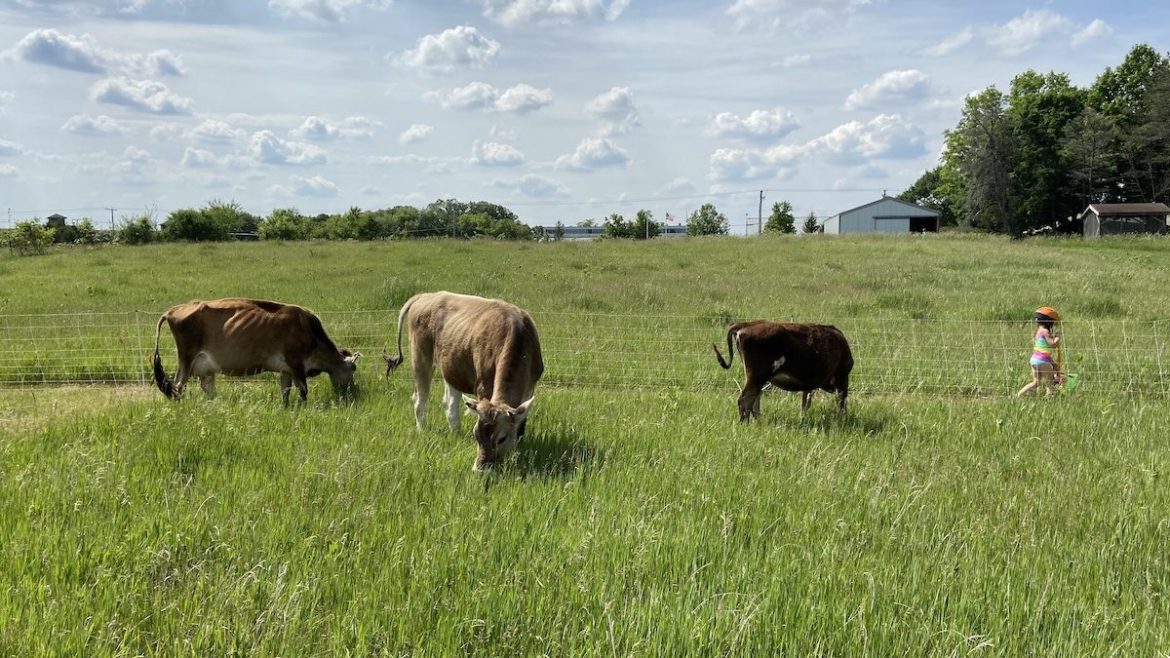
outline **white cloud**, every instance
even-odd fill
[[[0,178],[15,178],[19,176],[19,170],[16,166],[9,164],[0,164]]]
[[[791,55],[784,57],[781,61],[781,65],[786,68],[790,68],[805,65],[812,61],[811,55],[805,54],[797,54],[795,55]]]
[[[1042,40],[1055,34],[1069,33],[1073,28],[1073,24],[1068,18],[1046,9],[1040,10],[1027,10],[1022,15],[1012,19],[1006,24],[995,29],[988,40],[989,44],[1010,56],[1018,55],[1028,51],[1037,46]]]
[[[364,117],[349,117],[336,124],[316,116],[311,116],[306,118],[299,127],[291,131],[293,135],[311,140],[322,141],[340,138],[359,139],[372,137],[374,122]]]
[[[823,21],[836,19],[853,12],[857,9],[871,4],[873,0],[735,0],[725,12],[735,20],[738,29],[761,26],[774,29],[804,24],[814,21]]]
[[[161,123],[151,127],[149,134],[150,138],[155,141],[166,141],[184,135],[184,130],[182,126],[174,123]]]
[[[522,164],[525,158],[522,152],[510,145],[492,142],[483,143],[476,141],[473,145],[471,163],[483,166],[516,166]]]
[[[436,91],[427,92],[424,96],[424,100],[437,102],[446,109],[466,110],[485,109],[492,107],[498,95],[498,90],[491,85],[483,82],[474,81],[462,87],[456,88],[448,92]]]
[[[164,84],[148,80],[133,80],[122,77],[103,79],[92,86],[90,92],[91,99],[99,102],[124,106],[142,112],[167,115],[190,114],[192,103],[191,99],[174,94]]]
[[[0,139],[0,157],[9,157],[21,155],[25,152],[25,149],[17,143],[2,139]]]
[[[937,43],[926,50],[927,55],[934,57],[940,57],[948,55],[954,52],[970,42],[974,37],[974,29],[969,26],[956,33],[947,36]]]
[[[80,135],[93,136],[103,136],[120,134],[124,132],[122,125],[114,119],[106,115],[101,115],[93,117],[83,114],[71,117],[60,127],[61,132]]]
[[[87,73],[107,74],[111,72],[163,76],[181,76],[186,73],[181,58],[166,50],[160,50],[147,54],[124,54],[99,46],[96,40],[89,34],[78,36],[64,33],[52,28],[35,30],[26,35],[6,54],[18,60]]]
[[[609,139],[593,137],[587,137],[580,142],[573,153],[560,156],[555,163],[557,167],[584,171],[606,167],[616,167],[629,165],[630,157],[624,150],[612,143]]]
[[[340,192],[339,187],[333,182],[321,176],[303,177],[295,176],[290,177],[293,187],[293,193],[299,196],[320,197],[324,198],[337,197]]]
[[[895,102],[918,101],[926,97],[930,91],[928,77],[920,71],[912,69],[910,70],[894,70],[886,72],[873,81],[852,92],[847,98],[844,105],[845,110],[852,110]]]
[[[416,170],[420,170],[429,174],[436,174],[449,173],[454,169],[453,165],[461,161],[460,159],[444,158],[429,156],[421,156],[414,153],[400,156],[372,156],[368,160],[371,164],[380,165],[407,167]]]
[[[697,189],[695,185],[690,179],[683,177],[676,177],[669,182],[663,187],[664,191],[673,194],[688,194],[693,192]]]
[[[360,189],[360,193],[366,196],[378,196],[381,194],[380,190],[376,187],[372,185],[365,185]]]
[[[257,161],[265,164],[278,165],[309,165],[322,164],[326,162],[326,155],[324,151],[314,145],[282,140],[270,131],[264,130],[252,134],[249,153]]]
[[[402,144],[409,144],[418,142],[426,139],[434,130],[433,126],[425,124],[413,124],[400,134],[398,140]]]
[[[528,197],[565,197],[569,195],[569,189],[559,182],[548,178],[533,174],[529,174],[514,180],[496,179],[492,184],[497,187],[514,190]]]
[[[495,106],[498,111],[522,114],[541,108],[551,103],[553,98],[551,90],[547,89],[538,89],[526,84],[518,84],[504,91],[495,102]]]
[[[212,152],[205,150],[187,146],[181,159],[181,166],[189,168],[203,168],[216,166],[219,162],[217,158]]]
[[[826,156],[831,163],[851,165],[860,164],[871,158],[899,159],[917,157],[925,153],[925,135],[920,128],[904,121],[900,115],[890,115],[882,114],[866,123],[852,121],[837,127],[828,133],[810,142],[809,146]]]
[[[490,110],[518,114],[523,114],[544,107],[552,102],[552,92],[548,89],[539,89],[523,83],[516,85],[501,92],[493,86],[484,82],[474,81],[462,87],[455,88],[449,91],[432,91],[425,93],[422,99],[433,102],[437,102],[446,109],[465,110]]]
[[[607,91],[591,99],[585,109],[590,113],[606,122],[602,132],[602,136],[610,136],[626,134],[633,128],[640,125],[637,108],[631,90],[626,87],[613,87]]]
[[[708,134],[718,137],[729,137],[753,140],[769,140],[782,138],[800,127],[800,123],[792,112],[783,108],[778,107],[772,110],[755,110],[745,118],[726,111],[715,116],[707,130]]]
[[[630,4],[630,0],[611,0],[607,2],[603,0],[482,0],[484,16],[508,26],[529,23],[550,23],[567,24],[584,20],[616,20]]]
[[[709,159],[710,176],[713,180],[722,181],[738,181],[755,180],[774,176],[778,168],[772,163],[759,151],[746,149],[730,149],[724,148],[714,151]]]
[[[362,7],[383,10],[387,8],[392,4],[392,0],[268,0],[268,6],[284,16],[295,16],[328,23],[340,23],[346,21],[351,10]]]
[[[1072,44],[1075,47],[1102,38],[1110,36],[1114,33],[1114,29],[1109,25],[1100,19],[1094,19],[1090,24],[1073,35]]]
[[[451,72],[462,69],[485,66],[495,58],[500,49],[500,43],[484,36],[474,27],[463,25],[420,38],[416,48],[403,53],[395,60],[402,66],[437,72]]]
[[[7,106],[15,99],[15,95],[11,92],[0,92],[0,114],[3,114],[6,110]]]
[[[233,140],[241,134],[240,130],[223,121],[209,119],[204,121],[191,131],[192,136],[203,141],[210,142],[225,142]]]

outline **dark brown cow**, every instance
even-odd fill
[[[416,294],[403,305],[398,318],[398,354],[395,359],[385,355],[388,377],[402,362],[402,334],[404,326],[408,327],[415,387],[413,398],[417,428],[423,430],[434,364],[438,364],[445,384],[444,407],[452,430],[459,430],[462,409],[460,394],[468,396],[466,407],[477,416],[473,432],[477,445],[476,470],[490,467],[505,458],[522,438],[533,399],[535,385],[543,373],[543,364],[538,334],[531,317],[523,310],[505,301],[444,292]]]
[[[758,320],[734,324],[727,331],[728,362],[724,360],[717,347],[713,345],[719,363],[725,369],[730,368],[734,355],[732,348],[733,339],[741,355],[745,372],[745,381],[738,403],[741,421],[760,416],[760,396],[765,385],[770,384],[786,391],[801,392],[801,415],[810,407],[813,391],[820,389],[837,393],[839,413],[845,415],[850,373],[854,364],[849,344],[843,334],[833,325],[786,323]]]
[[[167,398],[179,399],[190,376],[198,377],[207,398],[215,397],[215,375],[220,372],[230,375],[251,375],[266,371],[279,372],[283,400],[287,405],[291,386],[295,383],[302,401],[307,399],[307,378],[327,371],[336,390],[346,393],[353,385],[358,355],[337,348],[313,313],[299,306],[270,301],[231,298],[212,301],[194,301],[172,307],[158,320],[153,358],[154,381]],[[168,324],[176,343],[179,362],[174,384],[165,375],[159,353],[159,335],[164,322]]]

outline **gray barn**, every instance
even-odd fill
[[[1161,203],[1120,203],[1118,204],[1092,204],[1077,217],[1083,221],[1083,235],[1087,238],[1097,238],[1103,235],[1158,233],[1166,233],[1170,219],[1170,207]]]
[[[883,195],[881,199],[840,213],[824,220],[823,225],[824,233],[829,234],[884,233],[905,233],[938,232],[939,212],[891,197]]]

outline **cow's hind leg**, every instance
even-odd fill
[[[801,391],[801,404],[800,409],[802,418],[811,406],[814,391],[810,390],[805,391]]]
[[[846,384],[837,389],[838,412],[841,417],[846,417],[847,411],[848,385]]]
[[[214,399],[216,396],[215,373],[199,376],[200,385],[205,394],[208,399]]]
[[[292,378],[289,374],[281,372],[280,377],[280,386],[282,401],[286,407],[289,403],[289,397],[292,384]]]
[[[294,366],[293,371],[291,374],[293,382],[298,391],[301,402],[306,402],[308,393],[307,378],[305,370],[303,366]]]
[[[461,416],[464,407],[461,393],[448,383],[445,383],[443,402],[448,422],[452,430],[457,431],[460,429]]]
[[[752,418],[758,418],[760,415],[760,398],[762,390],[761,385],[750,384],[746,384],[738,400],[738,407],[741,421],[748,421]]]
[[[433,371],[433,359],[429,347],[417,346],[412,345],[411,354],[414,377],[415,391],[412,395],[417,429],[424,430],[427,412],[427,408]]]

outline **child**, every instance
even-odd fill
[[[1032,354],[1030,360],[1033,380],[1018,391],[1017,396],[1022,396],[1037,388],[1043,382],[1046,386],[1046,395],[1054,394],[1059,383],[1059,375],[1058,366],[1054,359],[1054,353],[1060,342],[1060,337],[1053,332],[1053,325],[1060,320],[1059,313],[1050,307],[1041,307],[1035,311],[1034,317],[1038,327],[1034,335]]]

